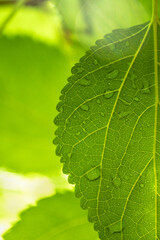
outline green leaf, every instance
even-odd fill
[[[70,69],[70,64],[67,55],[55,46],[49,46],[41,42],[32,40],[31,38],[22,36],[12,37],[4,37],[6,36],[0,38],[0,133],[0,166],[13,171],[25,173],[34,172],[45,174],[59,174],[61,169],[60,164],[56,156],[54,156],[53,142],[53,132],[54,130],[52,120],[56,115],[56,111],[53,111],[57,103],[60,90],[65,83],[65,80],[68,76]]]
[[[18,10],[14,16],[13,16],[5,27],[4,32],[7,35],[14,35],[18,34],[31,36],[36,39],[40,39],[43,41],[51,43],[58,41],[59,41],[57,32],[58,30],[60,35],[60,20],[57,15],[56,13],[56,9],[47,7],[47,5],[44,10],[43,8],[23,6],[19,9]],[[15,4],[8,4],[0,5],[0,27],[13,10],[15,6]]]
[[[139,0],[97,0],[69,0],[71,1],[65,0],[52,0],[55,4],[57,8],[62,16],[64,27],[65,29],[75,33],[75,37],[82,43],[89,47],[95,40],[102,37],[106,33],[110,33],[113,29],[117,28],[128,27],[142,23],[148,21],[150,16],[143,5]],[[145,0],[143,0],[143,1],[145,5]]]
[[[55,120],[55,124],[59,126],[56,132],[57,136],[54,143],[58,144],[56,154],[61,156],[61,160],[64,164],[63,170],[65,174],[69,174],[69,181],[76,184],[75,190],[76,196],[81,198],[81,207],[88,210],[88,220],[94,223],[94,227],[99,233],[100,239],[105,240],[109,239],[116,240],[135,240],[160,239],[160,151],[160,113],[159,96],[160,92],[159,69],[160,68],[158,51],[159,47],[160,28],[156,17],[154,17],[152,22],[126,29],[115,30],[110,34],[106,35],[104,39],[97,41],[97,45],[88,52],[72,70],[72,76],[68,79],[68,83],[62,91],[61,100],[58,106],[59,114]]]
[[[17,239],[30,240],[68,240],[73,239],[82,240],[97,240],[98,238],[96,233],[92,229],[92,225],[88,223],[84,212],[79,208],[77,200],[74,198],[74,194],[70,192],[66,192],[65,194],[58,193],[54,196],[39,201],[35,207],[32,207],[25,211],[20,215],[21,220],[17,223],[3,236],[5,240],[13,240]]]

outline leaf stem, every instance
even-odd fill
[[[152,4],[153,4],[152,11],[152,21],[157,23],[158,21],[158,0],[151,0],[153,1]]]

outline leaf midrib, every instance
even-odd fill
[[[113,115],[115,111],[115,109],[117,105],[119,98],[120,95],[123,87],[130,71],[131,70],[134,63],[144,43],[147,37],[153,23],[151,20],[150,24],[149,24],[145,34],[137,51],[136,52],[134,57],[133,60],[132,60],[127,72],[121,85],[119,89],[115,103],[109,120],[107,126],[106,132],[105,134],[104,145],[102,155],[100,166],[101,170],[101,174],[102,172],[102,167],[104,156],[105,149],[108,133],[108,132]],[[97,200],[98,198],[97,205],[97,215],[99,222],[101,222],[99,217],[98,210],[99,200],[100,196],[100,192],[102,181],[102,174],[100,178],[100,183],[98,193],[98,195]],[[122,218],[118,221],[121,221],[121,226],[122,224]],[[125,206],[127,204],[127,200],[126,202]],[[157,88],[157,87],[158,86],[154,87]],[[151,161],[150,159],[149,163]],[[156,213],[155,215],[157,215]],[[148,164],[147,165],[148,167]]]

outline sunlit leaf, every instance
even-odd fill
[[[72,70],[72,76],[68,79],[68,83],[62,91],[61,100],[57,107],[59,114],[54,121],[59,127],[56,131],[57,138],[53,142],[58,145],[56,151],[57,155],[61,156],[61,160],[64,164],[63,170],[65,174],[69,174],[69,182],[76,184],[76,195],[81,198],[81,207],[88,210],[88,215],[89,221],[93,222],[95,228],[99,233],[100,238],[103,240],[111,239],[116,240],[135,240],[160,239],[160,187],[159,183],[160,169],[160,114],[159,95],[160,91],[159,84],[159,42],[160,30],[156,20],[154,18],[154,24],[150,23],[140,25],[127,29],[114,30],[111,34],[105,36],[103,40],[97,41],[97,45],[88,52]]]
[[[26,7],[21,7],[16,13],[10,20],[6,26],[4,30],[4,34],[10,35],[23,34],[31,36],[36,39],[42,39],[40,40],[52,43],[50,42],[58,42],[58,38],[61,33],[60,30],[60,20],[57,14],[56,13],[56,9],[52,6],[51,9],[47,8],[48,9],[34,7],[24,6]],[[10,14],[15,6],[15,4],[11,5],[7,4],[5,5],[0,5],[0,26]]]
[[[61,52],[61,50],[53,46],[48,46],[40,42],[31,40],[30,38],[20,37],[1,37],[0,42],[0,127],[0,166],[15,171],[24,173],[31,172],[37,172],[45,174],[59,174],[60,170],[60,165],[54,153],[52,142],[54,129],[52,122],[57,111],[54,111],[60,90],[64,84],[70,70],[70,65],[66,53]]]
[[[73,239],[80,240],[97,240],[98,238],[96,233],[92,230],[92,225],[88,223],[85,213],[79,207],[78,201],[74,198],[74,194],[70,192],[66,192],[65,194],[61,194],[57,193],[55,196],[45,199],[39,201],[36,207],[32,207],[25,211],[20,215],[21,220],[16,224],[14,225],[12,229],[7,232],[4,236],[4,240],[13,240],[17,239],[30,240],[69,240]]]

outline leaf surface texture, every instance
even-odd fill
[[[88,215],[89,221],[93,222],[95,230],[99,232],[100,239],[105,240],[120,240],[160,239],[160,182],[159,178],[160,170],[160,116],[159,95],[160,91],[159,82],[159,54],[158,56],[160,33],[159,26],[155,29],[152,23],[131,27],[133,28],[115,30],[110,34],[106,35],[104,39],[97,41],[96,46],[92,47],[80,61],[72,70],[72,76],[68,79],[68,83],[62,91],[61,100],[57,107],[59,114],[55,120],[55,124],[59,126],[56,132],[57,137],[53,142],[58,145],[56,151],[57,155],[61,156],[61,160],[64,164],[63,170],[65,174],[69,174],[69,181],[76,184],[75,190],[76,196],[81,198],[81,207],[88,210]]]

